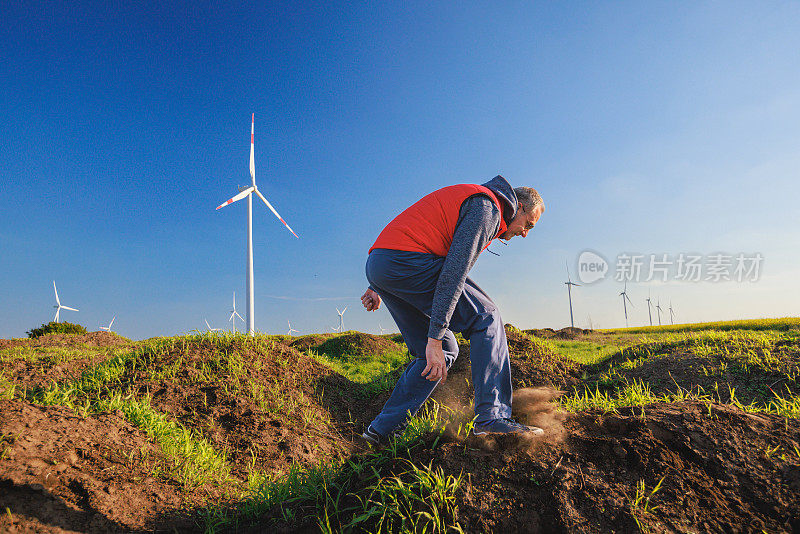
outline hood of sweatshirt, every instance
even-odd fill
[[[498,175],[489,181],[481,185],[488,188],[500,199],[503,206],[503,211],[502,216],[507,225],[510,224],[516,214],[518,206],[518,201],[513,188],[504,177]]]

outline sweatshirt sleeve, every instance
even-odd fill
[[[462,293],[467,275],[488,242],[497,235],[501,218],[500,210],[488,196],[480,194],[470,197],[462,204],[452,242],[440,273],[433,298],[428,337],[441,340],[444,336],[457,303]]]

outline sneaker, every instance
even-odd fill
[[[474,435],[481,435],[489,433],[531,433],[536,436],[541,435],[545,432],[540,428],[532,426],[527,426],[519,423],[510,418],[498,418],[480,424],[476,423],[473,428]]]
[[[391,439],[401,436],[408,425],[408,422],[402,424],[387,436],[385,436],[379,433],[370,425],[361,436],[370,445],[375,447],[385,445],[389,443]]]
[[[376,447],[388,443],[388,437],[384,436],[379,433],[370,425],[361,436],[370,446]]]

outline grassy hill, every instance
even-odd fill
[[[169,530],[207,532],[313,531],[512,532],[748,531],[793,532],[800,527],[800,318],[596,331],[575,329],[522,331],[507,324],[515,392],[514,417],[546,429],[545,437],[505,436],[476,437],[470,433],[472,388],[468,343],[459,337],[460,355],[449,375],[403,435],[381,450],[367,449],[358,437],[386,400],[395,380],[410,359],[400,336],[376,336],[355,332],[300,337],[206,333],[133,342],[111,334],[50,335],[31,340],[0,340],[0,512],[0,530],[59,532]]]

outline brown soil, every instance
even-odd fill
[[[436,449],[418,449],[417,461],[442,466],[451,474],[468,473],[459,496],[460,521],[467,532],[638,532],[634,516],[653,532],[797,532],[800,528],[800,458],[791,451],[800,444],[800,421],[776,416],[747,414],[727,405],[711,405],[711,411],[702,403],[645,406],[646,417],[641,419],[641,409],[624,409],[617,415],[587,412],[565,418],[562,432],[549,432],[546,438],[523,439],[513,436],[453,440]],[[662,488],[651,498],[651,513],[632,512],[630,501],[635,495],[637,482],[643,479],[648,495],[663,476]],[[765,451],[777,447],[777,452],[767,457]]]
[[[582,366],[570,359],[559,355],[546,348],[532,336],[506,324],[506,332],[511,358],[512,380],[514,387],[527,387],[550,386],[565,389],[569,389],[580,382]]]
[[[181,493],[175,484],[152,476],[151,468],[163,459],[159,450],[147,438],[145,433],[130,424],[118,414],[104,414],[83,418],[66,408],[37,406],[21,401],[0,400],[0,511],[0,532],[112,532],[173,527],[183,531],[191,525],[187,515],[178,511],[185,506],[191,506],[192,496]]]

